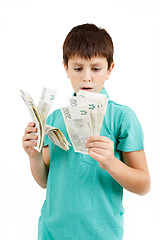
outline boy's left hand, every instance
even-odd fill
[[[87,139],[86,148],[89,148],[88,151],[89,156],[93,158],[94,159],[99,162],[99,166],[103,169],[108,170],[114,162],[115,158],[114,153],[114,142],[108,138],[104,136],[98,135],[100,136],[92,136]]]

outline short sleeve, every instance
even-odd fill
[[[119,132],[117,149],[121,151],[127,152],[136,151],[144,149],[144,137],[142,128],[140,123],[135,113],[131,109],[127,107],[126,111],[124,113],[121,123]]]
[[[49,143],[50,140],[47,134],[46,133],[44,140],[44,147],[50,144]]]

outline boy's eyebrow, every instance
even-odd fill
[[[86,64],[75,62],[71,63],[74,65],[84,66]],[[102,65],[102,63],[98,62],[96,62],[89,65],[93,66]]]
[[[98,62],[94,63],[90,65],[93,66],[102,65],[102,63]]]
[[[76,62],[73,62],[72,65],[77,65],[84,66],[84,64]]]

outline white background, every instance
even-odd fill
[[[65,36],[76,25],[89,22],[105,28],[113,38],[115,49],[114,59],[115,63],[115,68],[109,80],[105,86],[111,98],[119,103],[130,106],[136,113],[143,127],[145,138],[145,149],[152,182],[152,187],[150,193],[144,196],[140,196],[124,191],[125,222],[124,235],[124,240],[160,239],[159,223],[160,205],[160,175],[159,171],[160,165],[159,149],[160,123],[159,105],[160,101],[159,92],[160,88],[158,84],[160,77],[159,69],[160,41],[160,21],[158,0],[139,0],[129,1],[125,0],[87,1],[61,0],[57,1],[27,0],[0,0],[0,81],[1,85],[0,100],[1,108],[0,128],[0,146],[1,150],[0,167],[0,239],[7,240],[13,239],[20,240],[36,239],[38,219],[45,196],[45,191],[36,184],[31,174],[28,158],[22,148],[21,140],[27,123],[31,120],[29,113],[20,96],[18,89],[22,89],[30,93],[37,103],[43,86],[49,87],[59,92],[52,110],[66,105],[67,98],[71,96],[73,92],[69,80],[65,74],[62,63],[62,47]]]

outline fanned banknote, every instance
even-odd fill
[[[62,107],[61,109],[65,122],[67,131],[74,148],[75,151],[87,154],[87,150],[85,147],[87,137],[92,135],[92,128],[91,119],[89,114],[89,110],[87,106],[80,106],[72,107],[68,106],[66,107]]]
[[[77,95],[79,97],[86,98],[94,100],[95,98],[97,101],[97,105],[95,106],[98,110],[97,121],[98,122],[97,127],[98,134],[97,135],[101,134],[100,133],[101,128],[103,123],[104,117],[108,103],[109,98],[108,100],[105,95],[99,93],[95,93],[83,91],[79,91]]]
[[[51,126],[47,125],[46,126],[46,122],[47,116],[55,98],[56,93],[54,90],[44,87],[43,88],[42,93],[39,101],[38,108],[35,104],[31,96],[27,93],[21,90],[20,89],[21,95],[28,108],[33,121],[35,124],[38,130],[37,132],[38,136],[37,144],[34,148],[40,153],[43,147],[44,139],[46,133],[49,137],[56,145],[65,150],[69,150],[69,144],[65,137],[60,130]]]
[[[61,108],[62,113],[68,133],[69,136],[74,148],[75,152],[79,152],[84,154],[88,154],[88,149],[85,147],[87,139],[90,136],[96,135],[100,135],[101,128],[103,123],[104,117],[108,103],[108,100],[105,95],[83,91],[79,91],[79,92],[76,97],[74,96],[70,99],[69,100],[69,106]]]

